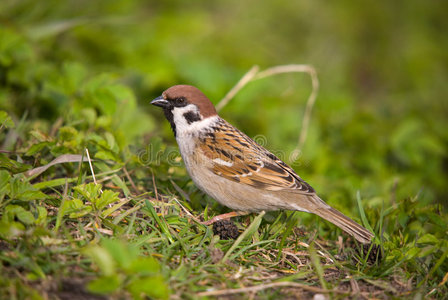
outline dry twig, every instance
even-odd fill
[[[294,282],[275,282],[273,283],[263,284],[255,286],[242,288],[232,289],[228,289],[209,291],[202,292],[195,294],[199,297],[210,296],[219,296],[235,294],[256,292],[267,289],[271,288],[284,287],[292,287],[299,288],[315,293],[347,293],[344,291],[332,290],[328,290],[316,287]]]

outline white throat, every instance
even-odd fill
[[[182,138],[188,136],[192,136],[198,135],[201,131],[205,130],[211,126],[218,121],[219,117],[217,115],[215,116],[204,118],[200,115],[199,111],[196,105],[192,104],[182,107],[176,107],[172,109],[173,116],[173,120],[176,127],[176,139]],[[200,116],[201,119],[190,123],[184,115],[191,112],[197,114]]]

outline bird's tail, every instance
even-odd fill
[[[321,207],[312,211],[317,215],[323,218],[337,226],[347,233],[353,236],[355,239],[364,244],[370,243],[374,235],[368,230],[354,221],[337,210],[332,208],[326,204],[325,207]]]

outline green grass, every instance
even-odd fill
[[[448,246],[445,236],[447,216],[434,206],[418,206],[418,196],[399,201],[392,206],[379,210],[365,207],[359,193],[357,198],[363,223],[374,230],[377,236],[375,242],[381,248],[373,254],[372,247],[365,249],[331,225],[315,217],[302,224],[301,218],[305,213],[278,212],[237,218],[236,223],[241,233],[237,240],[220,240],[210,227],[204,226],[195,221],[204,211],[192,209],[193,201],[205,198],[191,184],[187,177],[175,175],[154,176],[154,182],[149,175],[171,167],[165,162],[153,167],[140,164],[138,157],[131,155],[129,161],[120,165],[96,159],[92,162],[98,184],[94,184],[88,163],[63,163],[52,166],[40,176],[31,180],[22,173],[13,174],[5,168],[0,172],[1,182],[0,193],[2,217],[0,225],[2,273],[0,285],[3,295],[13,298],[56,296],[73,293],[108,295],[114,297],[195,298],[199,296],[230,294],[238,292],[231,289],[254,287],[258,298],[300,295],[307,297],[317,292],[330,294],[335,298],[359,295],[363,297],[442,297],[447,291],[444,269]],[[22,155],[10,152],[1,154],[2,159],[19,168],[28,169],[16,159]],[[208,216],[219,213],[221,209],[208,209]],[[398,225],[407,217],[404,228]],[[251,292],[243,289],[240,296]],[[71,173],[76,177],[67,177],[67,172]]]
[[[168,6],[140,1],[102,1],[88,6],[52,0],[37,6],[31,0],[5,1],[0,14],[0,296],[6,299],[127,299],[194,299],[221,296],[256,299],[294,297],[310,298],[316,294],[329,294],[332,299],[358,298],[443,299],[448,293],[448,264],[447,157],[446,103],[448,72],[440,66],[446,65],[446,17],[440,3],[412,1],[405,8],[381,1],[364,5],[337,3],[325,6],[292,1],[266,2],[255,6],[249,1],[234,5],[227,1],[199,1],[188,8],[183,1],[171,1]],[[188,83],[200,87],[216,104],[255,63],[262,71],[272,66],[301,62],[315,66],[320,86],[307,131],[308,135],[300,152],[294,152],[312,82],[306,74],[284,74],[249,82],[219,114],[284,159],[332,205],[376,233],[374,245],[364,247],[326,221],[307,213],[284,211],[234,218],[240,236],[228,241],[197,221],[229,211],[199,191],[188,177],[170,129],[161,112],[148,103],[170,85]],[[300,154],[294,162],[291,153]]]

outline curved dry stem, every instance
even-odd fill
[[[255,77],[259,70],[259,67],[256,65],[254,65],[238,82],[224,97],[216,106],[216,110],[219,111],[226,105],[227,105],[234,96],[248,83]]]

